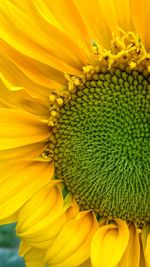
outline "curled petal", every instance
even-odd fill
[[[47,260],[51,267],[67,267],[65,266],[73,267],[80,264],[86,260],[89,256],[90,252],[90,248],[91,242],[93,235],[98,227],[95,218],[91,212],[81,212],[78,217],[73,220],[72,220],[66,224],[56,239],[51,247],[48,251],[46,257],[46,262]]]
[[[123,256],[119,265],[119,267],[139,267],[140,257],[140,243],[138,230],[132,223],[129,227],[130,235],[128,245]]]
[[[26,263],[26,267],[45,267],[46,265],[43,259],[44,259],[45,253],[46,253],[45,250],[37,249],[26,244],[27,243],[21,242],[19,250],[19,255],[24,257],[25,263]]]
[[[119,262],[128,244],[129,236],[129,231],[126,222],[119,219],[116,219],[116,221],[117,225],[111,224],[102,227],[98,230],[96,232],[94,236],[92,241],[91,252],[91,256],[92,266],[95,267],[115,267]]]

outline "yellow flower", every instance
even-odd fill
[[[119,0],[0,0],[0,48],[1,52],[0,61],[1,88],[0,93],[0,170],[1,174],[0,185],[0,224],[17,222],[17,235],[21,238],[20,255],[25,257],[26,267],[150,267],[150,103],[150,42],[149,25],[150,1]]]

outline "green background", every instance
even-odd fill
[[[26,267],[22,258],[18,256],[18,252],[19,240],[16,236],[15,231],[15,224],[8,224],[10,225],[6,225],[0,226],[0,267]]]

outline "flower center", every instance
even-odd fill
[[[140,225],[146,222],[150,222],[150,116],[150,77],[147,72],[131,71],[123,71],[118,68],[116,69],[111,69],[105,73],[96,73],[92,75],[90,79],[85,81],[84,85],[77,87],[75,92],[71,94],[71,98],[60,110],[60,114],[57,125],[55,129],[55,139],[57,142],[54,151],[54,158],[57,177],[63,179],[69,192],[71,192],[77,201],[80,207],[84,209],[91,209],[97,214],[101,216],[111,218],[118,217],[129,221],[133,221]]]

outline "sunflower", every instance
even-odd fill
[[[1,119],[0,128],[0,224],[17,222],[16,231],[21,240],[19,254],[25,258],[26,267],[150,267],[150,52],[150,37],[148,29],[150,6],[150,1],[120,0],[21,0],[0,0],[0,47],[1,51],[0,62],[1,69],[0,112]]]

